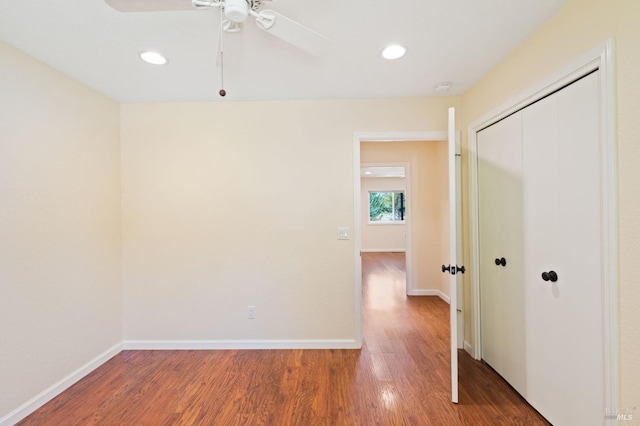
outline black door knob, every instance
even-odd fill
[[[544,281],[548,281],[555,282],[558,280],[558,276],[556,272],[554,271],[550,271],[548,272],[543,272],[542,274],[542,278]]]
[[[441,268],[443,273],[447,272],[451,272],[450,271],[451,266],[449,265],[445,267],[445,265],[444,266],[443,264]]]
[[[502,258],[497,258],[495,259],[495,263],[498,267],[500,265],[504,267],[505,265],[506,267],[506,260],[503,256]]]
[[[455,267],[457,268],[457,272],[459,272],[463,274],[464,274],[466,270],[464,266],[460,266],[462,267]]]

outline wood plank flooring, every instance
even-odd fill
[[[460,404],[450,403],[449,368],[448,305],[437,297],[408,297],[404,296],[405,278],[403,254],[363,254],[363,314],[364,344],[362,350],[129,351],[122,352],[21,422],[20,425],[365,425],[533,425],[548,423],[534,410],[489,367],[460,352]]]

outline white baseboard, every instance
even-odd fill
[[[396,248],[394,249],[361,249],[361,252],[366,253],[378,253],[397,252],[402,252],[402,253],[406,252],[406,250],[402,248]]]
[[[450,304],[450,298],[440,290],[428,289],[415,289],[410,292],[409,296],[437,296],[447,303]]]
[[[252,349],[361,349],[362,345],[357,343],[356,339],[329,339],[325,340],[225,340],[203,341],[125,341],[117,344],[62,379],[0,419],[0,426],[11,426],[22,420],[67,389],[123,350],[195,350]]]
[[[471,345],[469,342],[465,340],[463,343],[464,349],[466,352],[473,356],[473,353]]]
[[[144,340],[126,341],[123,342],[123,349],[128,350],[219,350],[268,349],[360,349],[361,345],[358,344],[355,339],[333,339],[329,340],[238,340],[176,341],[169,340],[165,341]]]
[[[0,426],[11,426],[22,420],[80,380],[104,363],[122,351],[122,343],[118,343],[112,347],[51,386],[29,400],[5,416],[0,419]]]

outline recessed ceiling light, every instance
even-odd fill
[[[168,62],[166,58],[157,52],[147,51],[140,54],[141,59],[148,63],[156,65],[163,65],[167,63]]]
[[[391,45],[387,47],[382,51],[382,57],[389,60],[393,60],[398,59],[404,56],[407,50],[407,48],[403,46],[399,45]]]

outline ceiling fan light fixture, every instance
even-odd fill
[[[146,62],[150,64],[157,65],[164,65],[168,62],[167,58],[156,52],[150,51],[145,51],[140,54],[141,59]]]
[[[236,22],[244,22],[247,18],[249,14],[249,6],[246,0],[226,0],[224,3],[224,13],[227,18],[231,21]]]
[[[242,23],[236,22],[227,19],[222,22],[222,27],[225,32],[230,33],[238,33],[242,31]]]
[[[393,60],[401,58],[406,54],[407,48],[404,46],[395,44],[397,45],[392,45],[388,46],[383,50],[381,54],[383,58],[389,60]]]

